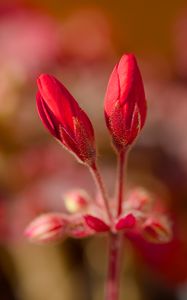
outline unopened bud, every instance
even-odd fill
[[[146,103],[144,89],[142,80],[140,72],[137,64],[136,59],[132,54],[123,55],[114,68],[110,77],[105,97],[105,115],[106,123],[113,140],[114,145],[118,151],[122,151],[132,144],[144,125],[146,116]]]
[[[124,202],[124,209],[130,209],[137,210],[145,212],[150,210],[152,206],[154,201],[154,197],[145,189],[141,187],[138,187],[131,191],[128,196],[127,201]]]
[[[146,220],[144,224],[142,226],[142,234],[147,241],[154,243],[166,243],[171,241],[172,235],[172,230],[171,225],[167,217],[163,216],[159,218],[157,218],[155,219],[150,217],[150,218]]]
[[[26,229],[25,232],[25,236],[31,241],[37,243],[48,243],[54,241],[60,241],[61,239],[64,235],[66,226],[68,222],[63,217],[63,215],[56,213],[47,213],[49,214],[44,214],[38,217],[32,221]]]
[[[94,131],[91,122],[86,114],[80,107],[77,102],[65,87],[62,83],[60,83],[55,77],[45,74],[41,74],[37,81],[38,87],[38,91],[36,99],[37,101],[37,106],[40,117],[44,124],[51,134],[61,142],[65,148],[72,152],[81,162],[91,165],[95,163],[96,155],[95,148],[95,144]]]
[[[66,194],[65,194],[63,198],[65,207],[68,213],[79,213],[86,210],[88,208],[89,202],[89,197],[87,193],[83,190],[75,190],[70,192]]]

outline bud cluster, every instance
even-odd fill
[[[117,199],[108,201],[101,178],[98,171],[96,157],[95,136],[93,127],[89,118],[63,84],[58,81],[54,76],[43,74],[37,79],[38,89],[36,98],[38,111],[41,119],[44,125],[48,130],[64,147],[75,155],[79,161],[83,163],[91,170],[94,175],[101,192],[102,203],[90,198],[84,191],[80,190],[71,191],[63,196],[64,210],[62,213],[51,213],[45,214],[35,219],[28,227],[25,232],[26,236],[32,241],[44,243],[44,242],[57,241],[67,237],[81,238],[96,234],[110,232],[113,234],[124,233],[135,231],[151,242],[158,243],[168,242],[171,238],[172,234],[171,225],[167,216],[159,211],[156,210],[151,195],[142,189],[137,189],[131,192],[122,206],[123,196],[121,191],[119,195],[120,203],[117,216],[115,210]],[[145,122],[147,109],[142,78],[137,63],[136,58],[131,54],[125,54],[116,65],[111,74],[106,92],[104,104],[104,111],[106,123],[118,156],[126,152],[138,136],[143,127]],[[119,191],[123,189],[119,184]]]

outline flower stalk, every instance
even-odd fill
[[[108,268],[106,281],[105,300],[118,300],[119,298],[119,284],[120,274],[121,254],[122,238],[121,234],[119,234],[109,233],[109,247],[108,264]]]
[[[123,197],[124,193],[124,179],[126,164],[127,155],[127,151],[125,150],[123,151],[121,151],[118,155],[118,180],[117,184],[118,186],[117,193],[118,193],[117,198],[118,200],[117,205],[117,217],[119,217],[122,212]]]
[[[120,233],[109,233],[109,243],[108,266],[108,270],[106,282],[106,289],[105,300],[118,300],[119,298],[119,294],[120,286],[119,288],[120,270],[121,254],[122,242],[122,238]],[[124,189],[124,176],[126,164],[127,153],[125,150],[118,153],[118,177],[117,187],[118,185],[117,194],[117,217],[119,217],[122,212],[123,195]]]
[[[90,170],[95,181],[101,196],[103,201],[104,207],[105,205],[106,212],[108,219],[109,223],[111,224],[113,223],[113,219],[112,214],[110,210],[110,208],[107,194],[102,178],[99,170],[96,164],[93,164]]]

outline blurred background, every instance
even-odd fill
[[[57,246],[34,246],[24,240],[23,233],[25,226],[40,213],[48,211],[62,211],[63,194],[70,189],[80,187],[86,189],[93,198],[96,194],[95,187],[86,169],[77,163],[71,155],[65,152],[45,130],[38,117],[35,105],[36,79],[39,74],[45,72],[55,75],[64,83],[87,112],[94,124],[100,156],[99,160],[106,183],[112,196],[116,163],[103,118],[103,100],[108,79],[113,66],[124,52],[133,52],[137,57],[144,81],[148,105],[148,117],[146,125],[140,137],[131,152],[128,164],[128,187],[142,186],[156,193],[172,212],[175,231],[173,240],[169,244],[161,246],[151,245],[141,240],[133,241],[126,240],[121,285],[121,299],[138,300],[160,300],[187,299],[187,117],[187,4],[185,0],[152,2],[147,0],[122,1],[40,0],[4,0],[0,0],[0,170],[0,300],[100,300],[103,296],[103,287],[106,265],[106,237],[81,240],[67,240]]]

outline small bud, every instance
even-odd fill
[[[130,213],[128,214],[127,215],[120,218],[119,219],[116,224],[115,226],[116,230],[123,230],[128,229],[134,227],[136,223],[136,219],[133,214]]]
[[[88,194],[83,190],[75,190],[70,192],[66,194],[65,194],[63,198],[65,207],[68,213],[79,213],[85,211],[88,207],[90,201]]]
[[[95,149],[95,144],[94,131],[91,123],[88,117],[85,113],[79,106],[77,102],[64,86],[63,86],[55,77],[44,74],[39,77],[37,81],[39,90],[36,97],[38,110],[40,116],[45,126],[55,138],[56,138],[82,162],[91,165],[95,163],[96,152]]]
[[[106,123],[112,137],[114,145],[118,151],[122,151],[132,144],[142,128],[145,122],[146,114],[146,103],[144,89],[142,80],[140,72],[135,58],[131,53],[127,55],[123,55],[119,63],[115,66],[111,75],[109,81],[105,97],[105,115]]]
[[[56,213],[47,213],[49,214],[44,214],[38,217],[32,221],[26,229],[25,232],[25,236],[31,241],[37,243],[48,243],[54,241],[60,241],[64,235],[65,233],[65,229],[67,225],[68,221],[63,218],[63,215]]]
[[[155,200],[153,195],[152,195],[142,187],[138,187],[140,188],[136,188],[130,192],[127,198],[127,201],[124,202],[124,210],[128,209],[141,211],[146,212],[146,211],[150,211]]]
[[[171,241],[172,235],[172,230],[171,225],[167,217],[163,216],[162,217],[154,218],[148,218],[142,226],[142,234],[147,241],[154,243],[166,243]]]
[[[69,222],[70,221],[66,229],[67,234],[69,237],[76,238],[82,238],[90,236],[94,234],[95,232],[88,226],[87,225],[83,216],[73,215],[69,218]]]
[[[110,227],[104,222],[100,219],[94,216],[90,215],[86,215],[85,217],[84,215],[84,218],[88,226],[92,229],[97,232],[106,232],[110,230]]]

